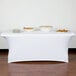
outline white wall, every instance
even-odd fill
[[[46,24],[47,25],[59,26],[60,25],[68,28],[75,32],[76,32],[76,14],[75,16],[76,12],[76,0],[0,0],[0,31],[2,31],[10,29],[18,28],[22,28],[27,25],[39,26],[42,25]],[[5,39],[1,38],[0,39],[0,49],[3,49],[8,48],[7,41]],[[70,48],[76,48],[76,37],[74,37],[71,41],[69,45]]]

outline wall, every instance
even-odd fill
[[[0,30],[1,32],[9,29],[20,28],[21,30],[24,26],[29,25],[38,26],[46,24],[46,25],[50,25],[61,27],[61,26],[64,27],[68,28],[73,31],[76,32],[76,20],[75,22],[76,18],[76,0],[0,0]],[[0,49],[3,49],[8,48],[7,41],[8,40],[4,40],[6,39],[0,37]],[[75,44],[76,38],[75,36],[74,39],[73,37],[69,45],[70,48],[76,48],[76,42]]]

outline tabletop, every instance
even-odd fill
[[[69,35],[75,35],[75,33],[73,32],[53,32],[55,31],[49,32],[45,32],[38,31],[34,32],[3,32],[2,31],[1,36],[18,36],[31,35],[58,35],[56,36],[60,35],[64,36]]]

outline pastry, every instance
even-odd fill
[[[55,32],[68,32],[68,30],[66,29],[60,29]]]
[[[26,31],[33,31],[35,29],[32,27],[24,27],[23,29]]]

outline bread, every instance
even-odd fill
[[[33,31],[35,29],[32,27],[24,27],[23,29],[26,31]]]
[[[60,29],[55,32],[68,32],[68,30],[66,29]]]

